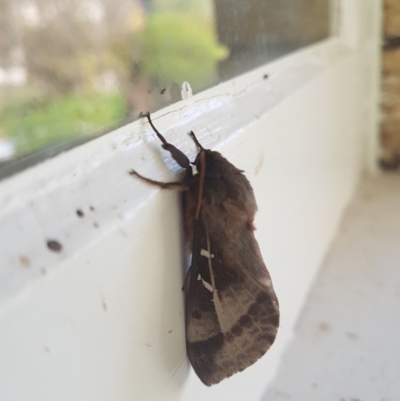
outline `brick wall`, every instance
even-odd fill
[[[381,139],[382,149],[381,166],[386,169],[400,169],[400,0],[383,0],[384,8],[384,19],[383,23],[384,31],[384,36],[382,58],[382,108]]]

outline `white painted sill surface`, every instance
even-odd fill
[[[127,172],[133,167],[145,176],[168,181],[178,169],[159,145],[147,123],[138,121],[30,169],[1,183],[0,216],[0,400],[176,400],[259,399],[276,367],[315,272],[334,233],[341,213],[352,193],[361,167],[362,134],[360,128],[362,92],[357,78],[360,65],[357,51],[346,47],[337,39],[332,39],[263,67],[154,114],[154,123],[168,140],[194,159],[195,149],[186,132],[193,130],[204,147],[218,149],[234,164],[245,171],[255,190],[260,210],[256,218],[257,235],[264,258],[272,276],[282,309],[282,322],[277,342],[267,356],[246,371],[210,389],[200,383],[188,366],[185,351],[182,284],[183,272],[181,228],[177,194],[156,189],[130,177]],[[56,239],[64,246],[61,253],[52,252],[45,246],[48,239]],[[76,209],[84,211],[84,218],[77,217]]]

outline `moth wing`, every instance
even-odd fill
[[[241,239],[236,247],[221,247],[218,238],[218,233],[209,233],[200,218],[194,231],[192,265],[190,269],[190,279],[186,297],[186,335],[188,356],[195,371],[204,384],[209,386],[245,369],[257,361],[270,347],[274,342],[279,325],[279,307],[269,274],[262,259],[260,251],[252,231],[245,228],[239,234]],[[226,249],[230,250],[228,255]]]

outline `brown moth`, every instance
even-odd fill
[[[162,147],[170,152],[175,161],[185,170],[182,181],[164,183],[145,178],[132,169],[130,174],[159,187],[178,190],[183,192],[184,228],[188,244],[192,253],[192,261],[185,281],[186,309],[186,336],[187,352],[191,363],[200,380],[209,387],[228,377],[247,368],[263,356],[274,342],[279,325],[279,307],[269,274],[263,261],[258,244],[255,238],[253,221],[257,207],[252,187],[242,172],[224,158],[220,153],[202,148],[193,132],[189,133],[200,151],[192,164],[180,150],[167,142],[154,126],[148,112],[146,116],[152,128],[162,143]],[[191,164],[196,166],[198,173],[193,174]]]

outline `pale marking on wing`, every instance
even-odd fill
[[[199,174],[199,172],[196,165],[191,165],[192,173],[193,177],[194,176],[198,174]]]
[[[211,292],[213,292],[214,289],[213,289],[212,285],[203,279],[202,278],[200,272],[197,277],[197,281],[202,281],[203,284],[205,288]]]
[[[247,314],[247,312],[241,302],[239,302],[239,301],[235,295],[235,291],[234,291],[230,289],[230,292],[236,300],[241,307],[244,312],[244,314]],[[261,332],[262,330],[262,329],[260,325],[253,319],[253,323]],[[269,330],[270,333],[276,333],[277,330],[275,326],[272,326],[273,330]],[[241,283],[242,287],[246,289],[247,291],[247,287]],[[272,300],[272,302],[275,306],[276,305],[276,301],[274,300]],[[227,304],[227,306],[231,311],[229,303]],[[246,333],[246,337],[249,338],[247,334],[247,331]],[[252,341],[252,339],[248,339],[251,341]],[[271,326],[271,324],[268,325]]]
[[[236,325],[239,321],[239,320],[238,316],[234,313],[233,312],[229,304],[230,303],[226,303],[226,307],[229,311],[231,315],[234,319]],[[236,301],[240,306],[244,312],[245,315],[247,315],[247,310],[243,307],[242,303],[238,301],[237,296],[236,298],[235,293],[232,289],[228,290],[233,294],[233,296],[236,300]],[[243,329],[244,333],[249,343],[253,343],[253,338],[250,337],[247,331],[248,330]],[[231,344],[235,350],[239,350],[239,344],[236,340]],[[259,329],[261,332],[261,328],[258,323],[256,323],[253,319],[253,322]],[[234,325],[231,325],[229,329],[230,331]],[[242,287],[244,287],[243,284]]]
[[[244,286],[242,282],[240,282],[238,283],[243,285],[242,286],[246,291],[250,297],[251,298],[255,301],[256,301],[256,298],[255,298],[253,293],[252,292],[248,290],[247,286]],[[257,283],[253,280],[252,279],[253,283]],[[261,289],[259,288],[261,287],[257,286],[258,289]],[[251,276],[247,276],[248,279]],[[225,273],[228,275],[229,275],[229,273]],[[232,277],[232,275],[229,276]]]
[[[227,308],[235,321],[233,325],[230,325],[228,330],[224,331],[221,332],[224,334],[225,334],[233,328],[239,321],[236,316],[232,311],[232,310],[228,304],[227,303]],[[236,351],[240,351],[239,347],[239,343],[236,340],[236,337],[234,341],[229,345]],[[248,337],[249,342],[252,342],[252,339],[246,334],[247,339]],[[233,359],[231,356],[231,360],[233,360]]]
[[[255,302],[257,301],[253,294],[243,282],[238,282],[247,293]],[[253,280],[251,280],[261,291],[265,292],[270,296],[269,292],[265,291],[265,287],[260,289],[259,282],[255,281],[250,275],[246,274],[247,278],[251,278]],[[242,303],[239,302],[236,296],[234,291],[230,288],[230,292],[242,308],[246,315],[247,310],[243,307]],[[270,292],[274,294],[274,293],[273,289],[269,286],[267,290],[272,291]],[[272,300],[274,307],[277,304],[275,300]],[[259,329],[261,330],[261,327],[255,322],[254,322]],[[235,318],[237,318],[237,315],[232,313],[232,310],[231,313],[234,317]],[[228,303],[226,307],[230,309],[229,304]]]
[[[237,304],[239,304],[239,305],[242,310],[244,315],[248,315],[248,311],[244,305],[239,300],[236,295],[236,292],[229,288],[229,291],[233,296],[236,300]],[[245,285],[241,282],[239,282],[239,285],[249,294],[252,299],[256,302],[256,298],[253,295],[248,289],[246,285]],[[226,304],[230,312],[233,317],[236,318],[236,322],[238,322],[240,317],[235,314],[232,310],[229,303]],[[258,327],[261,332],[262,329],[258,323],[253,320],[253,324],[254,323],[256,327]],[[251,342],[251,340],[247,334],[245,330],[246,336],[248,338]]]
[[[247,310],[245,308],[236,296],[236,292],[231,289],[229,289],[229,291],[233,296],[234,297],[244,313],[245,314],[247,314]],[[241,282],[239,282],[239,283],[244,290],[248,293],[253,300],[254,301],[256,302],[256,299],[251,291],[249,291],[248,287]],[[237,317],[237,315],[233,313],[231,309],[229,304],[227,304],[227,308],[230,310],[232,317],[233,315],[236,319]],[[256,322],[254,320],[255,325],[261,330],[261,329],[260,325]],[[254,280],[251,280],[256,284],[258,283]],[[273,301],[274,305],[276,305],[276,303],[277,302]],[[263,292],[265,292],[264,289]]]
[[[262,330],[258,323],[253,320],[253,321],[257,327],[261,330]],[[233,294],[233,297],[237,299],[235,295],[235,292],[230,289],[231,294]],[[278,303],[274,300],[272,300],[273,305],[276,306],[277,304]],[[247,291],[247,287],[241,282],[242,287],[246,289]],[[276,332],[276,329],[273,325],[274,332]],[[241,304],[243,311],[244,309],[244,308],[240,302],[240,306]],[[270,296],[270,295],[267,291],[267,295]],[[274,294],[275,294],[273,290],[272,292]],[[250,292],[247,293],[251,294]],[[268,325],[271,326],[271,324]],[[263,292],[265,292],[264,290]],[[245,312],[247,312],[246,310]],[[254,297],[253,298],[254,300]]]
[[[249,314],[247,312],[247,311],[242,304],[237,298],[234,291],[230,289],[231,294],[233,294],[233,296],[242,309],[245,315]],[[254,324],[262,331],[262,330],[259,324],[252,319]],[[237,319],[238,322],[238,319],[236,315],[232,313],[232,310],[231,312]],[[226,306],[231,310],[229,305]],[[242,286],[245,288],[246,288],[246,286]]]
[[[211,260],[212,259],[208,258],[208,263],[210,274],[211,280],[214,286],[214,288],[208,283],[201,279],[201,275],[198,273],[198,278],[209,285],[213,293],[213,298],[214,306],[216,311],[217,317],[222,333],[224,334],[230,329],[228,324],[225,318],[224,313],[221,313],[222,309],[222,305],[216,293],[216,288],[214,292],[215,282],[212,269]],[[233,362],[231,363],[236,363],[234,357],[230,353],[224,356]],[[215,354],[215,349],[210,345],[212,344],[206,343],[209,349],[211,354]],[[206,231],[208,249],[210,249],[210,245],[208,235]],[[223,346],[226,348],[228,345]]]
[[[215,284],[215,279],[213,273],[211,258],[207,258],[211,281],[211,285],[213,296],[213,300],[215,309],[222,333],[226,333],[231,328],[225,318],[221,302],[218,297],[217,290]],[[207,243],[208,253],[211,254],[210,249],[210,244],[209,237],[207,231],[205,232]],[[227,357],[234,363],[236,362],[232,355],[228,353]],[[212,355],[214,352],[214,346],[213,348],[209,342],[208,345]],[[205,283],[204,281],[203,279],[203,283]],[[200,274],[199,275],[201,278]]]
[[[253,294],[253,293],[249,291],[247,286],[243,285],[243,282],[238,283],[242,285],[242,286],[254,301],[256,301],[256,299]],[[271,287],[268,287],[268,290],[270,290],[272,294],[276,295],[275,294],[275,293]],[[265,291],[265,288],[260,291],[266,292],[269,297],[270,295],[271,294],[267,291]],[[276,304],[278,303],[274,300],[272,300],[274,306],[278,305]],[[231,289],[231,294],[232,292],[234,296],[236,299],[235,294]],[[255,283],[257,283],[256,281]]]
[[[209,251],[202,249],[201,248],[200,255],[205,257],[208,258],[214,258],[215,255],[211,254]]]
[[[225,333],[229,331],[234,326],[228,322],[226,316],[223,312],[224,308],[216,293],[218,291],[215,289],[213,299],[217,315],[218,320],[220,324],[222,332]],[[208,262],[210,271],[210,275],[212,283],[215,288],[215,282],[212,269],[211,259],[208,257]],[[256,303],[256,298],[251,291],[249,291],[247,287],[241,283],[244,289]],[[261,289],[259,283],[252,277],[246,273],[247,278],[250,278],[253,283],[255,284],[258,289]],[[232,312],[231,308],[227,304],[231,316],[236,319],[235,325],[238,322],[237,315]],[[208,234],[206,231],[207,247],[210,252],[210,246]],[[245,313],[247,312],[244,308],[241,303],[239,303],[235,294],[234,297],[240,305],[242,309]],[[261,330],[260,326],[257,323],[257,327]],[[231,290],[232,294],[234,292]]]
[[[213,300],[218,320],[220,324],[221,329],[223,333],[227,332],[230,328],[230,326],[226,321],[223,311],[222,305],[220,300],[218,296],[218,292],[215,285],[215,280],[212,267],[211,258],[207,258],[208,262],[209,270],[211,281],[211,285],[213,289]],[[210,255],[211,255],[210,243],[208,233],[206,230],[207,249]]]
[[[251,299],[252,297],[253,301],[256,301],[257,300],[253,293],[249,290],[247,286],[242,285],[244,289],[250,297]],[[242,284],[241,282],[240,284]],[[259,287],[258,289],[260,289]]]
[[[227,310],[228,308],[232,316],[236,319],[235,324],[239,322],[240,315],[239,317],[234,313],[233,313],[231,308],[230,307],[229,303],[227,303]],[[250,338],[246,330],[244,330],[242,331],[246,334],[245,335],[249,341],[250,342],[254,341],[252,340],[254,339]],[[242,310],[244,309],[242,305],[241,302],[238,301],[234,293],[234,291],[230,291],[233,293],[236,300],[239,304],[241,306]],[[247,311],[245,310],[244,310],[244,314],[247,315]],[[260,331],[262,329],[257,325],[259,327]],[[255,321],[254,323],[256,323]],[[231,327],[233,327],[232,325]]]
[[[214,290],[214,289],[211,284],[207,282],[203,279],[202,278],[202,282],[205,288],[211,292],[215,291]]]

